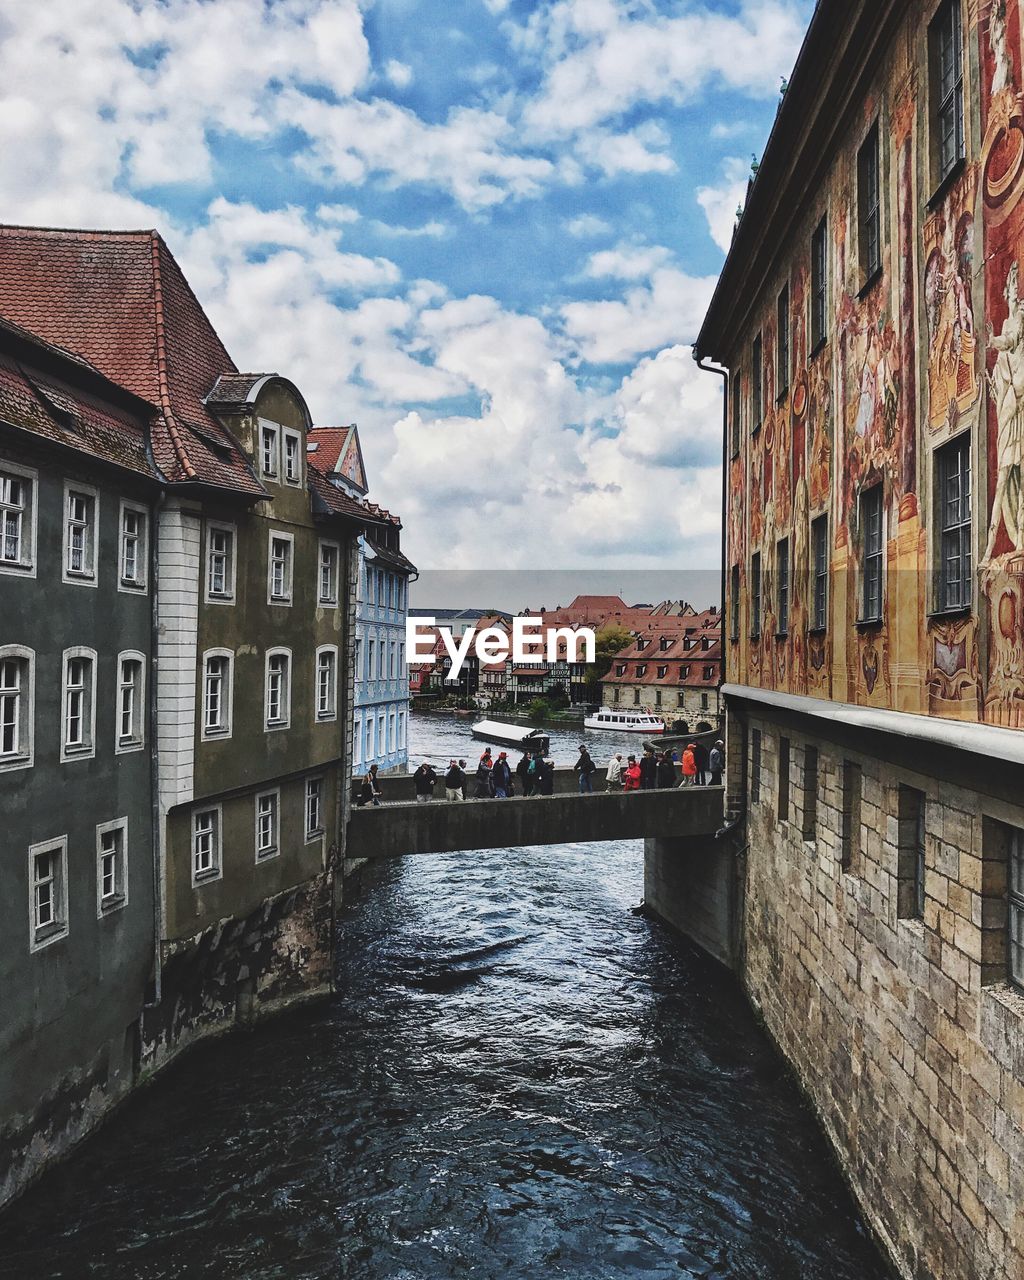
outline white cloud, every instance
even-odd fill
[[[648,278],[672,256],[671,251],[664,246],[656,245],[650,246],[621,244],[612,249],[599,251],[591,255],[584,273],[591,278],[613,278],[629,280]]]
[[[423,237],[440,238],[448,234],[449,228],[446,223],[436,220],[432,220],[419,226],[413,227],[374,220],[370,225],[377,234],[393,238],[418,238]]]
[[[575,142],[575,153],[585,162],[609,176],[621,173],[669,173],[676,169],[675,161],[664,150],[669,140],[666,131],[652,120],[625,133],[616,133],[596,128],[590,128],[580,133]]]
[[[384,68],[384,73],[389,82],[400,90],[408,87],[413,81],[413,72],[411,66],[394,59],[386,61]]]
[[[591,238],[610,233],[612,229],[611,224],[596,215],[590,214],[582,214],[571,220],[566,225],[566,229],[570,235],[576,238]]]
[[[515,35],[519,49],[538,58],[544,69],[543,87],[525,111],[525,122],[538,136],[563,137],[621,116],[637,103],[686,102],[712,81],[764,98],[776,94],[780,76],[789,73],[803,33],[801,7],[793,0],[753,0],[733,15],[690,9],[671,18],[620,0],[561,0],[537,11]]]
[[[694,277],[672,267],[663,266],[653,270],[648,284],[629,289],[622,299],[575,302],[564,305],[561,312],[567,334],[575,343],[582,359],[595,363],[622,362],[669,345],[693,340],[708,305],[714,285],[714,277]]]
[[[728,158],[723,165],[723,181],[718,185],[699,188],[696,194],[698,202],[704,210],[710,233],[715,242],[725,253],[730,247],[738,208],[742,208],[745,202],[749,175],[749,164],[737,158]]]

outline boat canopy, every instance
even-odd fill
[[[521,744],[525,748],[547,743],[548,737],[542,730],[525,726],[519,726],[486,719],[473,724],[472,731],[476,737],[509,745]]]

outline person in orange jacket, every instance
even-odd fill
[[[640,767],[634,755],[629,755],[627,766],[623,773],[623,791],[635,791],[640,789],[641,773]]]
[[[680,786],[685,787],[695,785],[698,772],[696,757],[693,743],[689,743],[684,751],[682,758],[682,779]]]

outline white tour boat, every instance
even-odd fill
[[[586,717],[584,723],[585,729],[597,729],[618,732],[633,732],[651,735],[665,732],[666,723],[647,711],[629,711],[603,707],[595,713]]]

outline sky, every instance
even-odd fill
[[[711,569],[719,557],[721,394],[719,378],[698,371],[690,352],[745,193],[752,155],[760,155],[813,6],[810,0],[224,0],[15,0],[0,7],[0,220],[53,226],[156,227],[162,232],[240,369],[281,373],[297,383],[318,425],[357,422],[373,499],[402,516],[404,550],[429,570]]]

